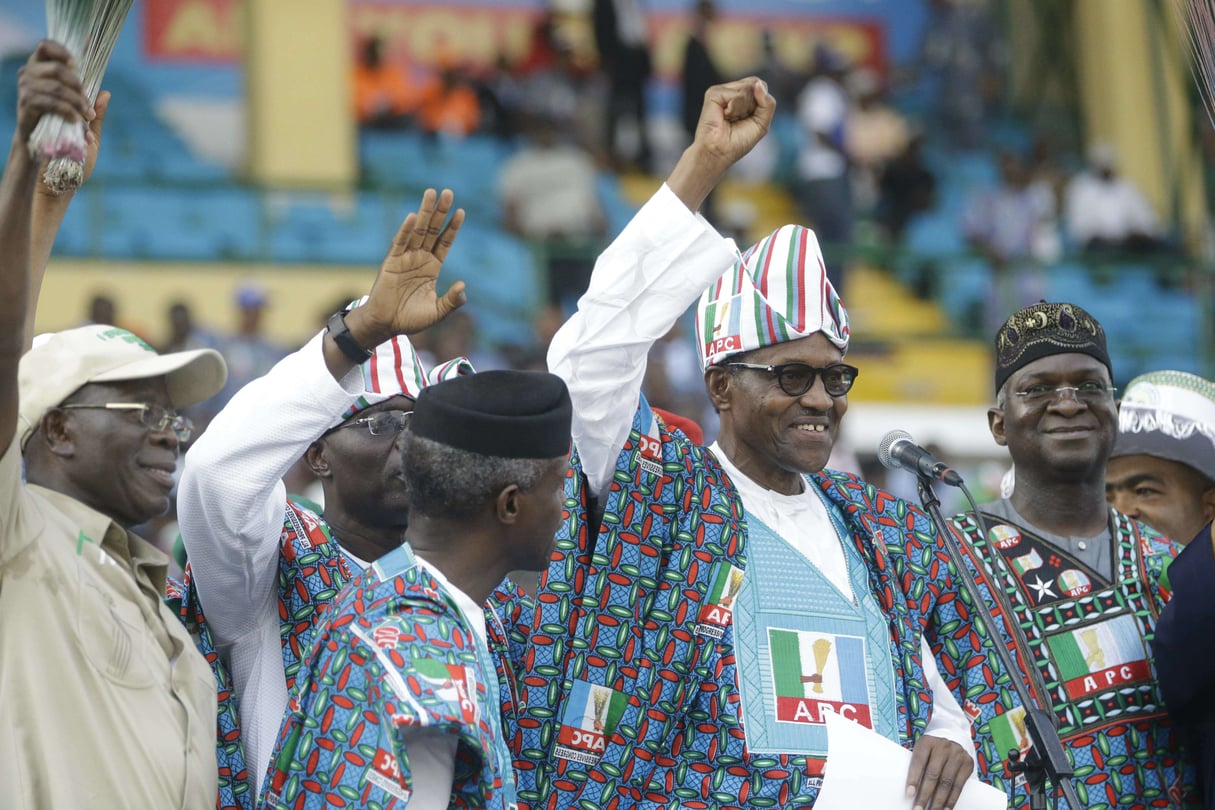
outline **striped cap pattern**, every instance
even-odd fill
[[[846,310],[827,275],[819,244],[812,230],[797,225],[784,225],[748,249],[728,272],[706,290],[699,302],[696,324],[696,335],[703,368],[720,362],[733,355],[767,346],[799,339],[821,332],[837,347],[846,352],[850,335]]]
[[[377,346],[371,357],[361,365],[364,393],[339,417],[342,422],[365,409],[393,397],[402,395],[415,400],[423,388],[435,383],[475,372],[471,362],[463,356],[449,360],[428,371],[405,335],[399,335]],[[366,302],[366,297],[351,303],[346,309],[348,311]]]

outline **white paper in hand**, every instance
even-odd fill
[[[872,731],[837,715],[827,715],[828,753],[823,785],[814,806],[816,810],[851,810],[862,807],[868,810],[913,810],[913,801],[905,796],[906,779],[912,755],[910,751]],[[972,778],[964,786],[955,810],[1005,810],[1008,800],[1002,791]]]

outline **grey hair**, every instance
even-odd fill
[[[996,397],[995,404],[997,408],[1002,410],[1006,409],[1009,391],[1009,382],[1007,379],[997,392]]]
[[[485,502],[513,483],[523,491],[530,491],[539,484],[552,459],[512,459],[486,455],[456,448],[414,434],[407,429],[402,433],[401,450],[403,456],[402,475],[411,512],[434,518],[469,520],[485,507]]]

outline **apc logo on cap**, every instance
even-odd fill
[[[141,338],[133,333],[127,330],[115,327],[100,333],[96,336],[100,340],[109,340],[118,339],[137,346],[150,353],[156,353],[154,348]]]

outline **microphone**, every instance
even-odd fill
[[[889,469],[904,469],[919,475],[940,480],[951,486],[961,486],[964,480],[957,472],[914,443],[911,436],[905,431],[896,429],[889,432],[881,439],[878,448],[878,459],[883,466]]]

